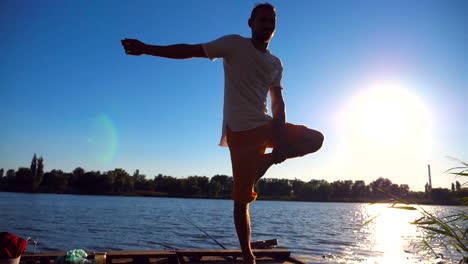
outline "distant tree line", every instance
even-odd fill
[[[149,179],[137,170],[131,175],[124,170],[119,168],[107,172],[93,171],[87,171],[79,167],[70,172],[65,172],[56,169],[44,173],[44,159],[34,154],[30,167],[21,167],[16,170],[8,169],[5,174],[4,169],[0,169],[0,191],[43,193],[58,193],[104,195],[126,195],[207,198],[230,198],[233,182],[232,177],[225,175],[215,175],[210,178],[203,176],[191,176],[184,178],[179,178],[160,174]],[[367,185],[361,180],[340,180],[329,183],[325,180],[311,180],[307,182],[297,179],[291,180],[285,179],[265,178],[260,180],[256,187],[260,199],[332,202],[366,202],[387,201],[392,198],[399,198],[420,203],[453,204],[461,204],[461,198],[467,196],[468,191],[457,182],[452,185],[452,189],[435,188],[421,192],[412,192],[407,184],[393,184],[389,179],[381,177]]]

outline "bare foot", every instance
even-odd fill
[[[243,263],[246,264],[256,264],[256,262],[255,257],[251,256],[249,257],[243,257]]]

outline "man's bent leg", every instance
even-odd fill
[[[288,123],[286,124],[287,138],[287,159],[304,156],[304,155],[316,152],[321,148],[323,144],[324,138],[323,134],[320,132],[306,127],[302,125],[295,125]],[[255,183],[255,185],[271,166],[275,164],[273,158],[272,154],[264,154],[258,167],[259,167]],[[273,144],[269,144],[266,146],[275,148]]]
[[[308,128],[302,125],[295,125],[288,123],[286,124],[287,138],[287,157],[288,159],[296,157],[300,157],[317,151],[323,146],[324,137],[322,133],[318,131]]]
[[[268,169],[274,164],[273,157],[271,153],[266,154],[262,155],[262,157],[259,162],[255,184],[259,181],[261,177],[263,177]]]
[[[237,234],[240,244],[241,249],[243,254],[243,258],[245,263],[255,263],[255,258],[252,251],[251,246],[251,229],[249,209],[249,203],[242,203],[234,200],[234,221]]]

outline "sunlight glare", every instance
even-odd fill
[[[413,221],[419,216],[418,211],[412,211],[390,208],[389,209],[389,204],[377,204],[366,207],[370,216],[379,216],[371,222],[373,237],[372,250],[383,253],[381,255],[368,259],[366,263],[377,263],[381,264],[394,263],[407,263],[412,256],[408,253],[412,251],[415,241],[411,238],[418,237],[418,232],[417,227],[409,223]]]
[[[388,81],[369,82],[365,85],[360,85],[361,89],[355,96],[351,97],[338,114],[336,128],[339,133],[339,148],[336,152],[337,161],[340,165],[338,170],[347,173],[359,173],[356,177],[365,178],[374,180],[378,177],[386,177],[391,178],[392,182],[423,186],[415,176],[424,174],[424,169],[430,157],[432,136],[430,112],[421,99],[410,91],[415,85],[411,86],[399,81]]]
[[[398,83],[386,82],[387,83],[377,84],[355,97],[352,101],[349,107],[347,127],[350,127],[354,137],[360,141],[369,144],[383,146],[402,146],[417,139],[427,128],[427,114],[425,109],[419,99]]]

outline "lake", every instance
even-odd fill
[[[192,224],[195,224],[228,248],[238,248],[232,217],[233,201],[227,200],[161,198],[104,196],[6,193],[0,191],[0,231],[7,231],[24,238],[29,237],[37,241],[36,251],[64,251],[77,248],[93,251],[182,248],[208,248],[215,249],[220,247]],[[278,238],[280,246],[290,249],[296,257],[310,263],[433,263],[435,258],[417,246],[421,244],[421,233],[414,225],[408,224],[421,216],[418,211],[403,210],[388,208],[388,204],[325,203],[265,201],[257,201],[251,204],[252,232],[252,241]],[[425,209],[438,215],[449,215],[468,208],[464,207],[435,206],[424,206]],[[459,260],[461,256],[446,250],[443,252],[445,259]],[[34,244],[30,242],[26,251],[34,252]],[[376,215],[380,215],[367,225],[363,224]]]

